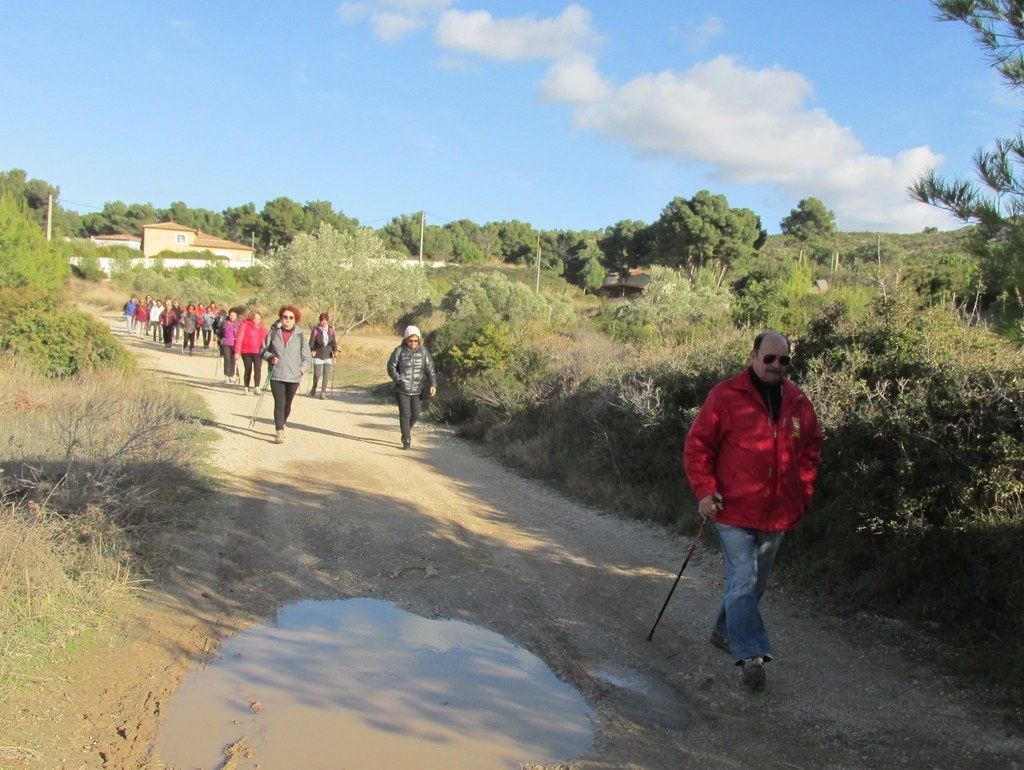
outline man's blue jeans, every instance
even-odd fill
[[[759,609],[759,602],[767,586],[774,558],[783,539],[784,532],[766,532],[715,523],[726,565],[726,589],[714,628],[715,632],[729,640],[733,659],[736,664],[749,657],[762,656],[767,660],[771,659],[771,647]]]

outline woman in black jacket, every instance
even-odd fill
[[[436,393],[437,376],[433,360],[428,350],[421,345],[421,337],[419,329],[415,326],[409,326],[405,329],[403,343],[392,352],[387,364],[388,375],[394,383],[397,403],[399,408],[402,448],[407,451],[411,446],[411,431],[418,420],[421,412],[422,399],[433,397]]]

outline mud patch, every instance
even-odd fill
[[[253,628],[227,641],[206,668],[191,672],[167,705],[157,740],[157,755],[174,768],[343,767],[350,769],[377,767],[514,768],[523,763],[548,763],[575,758],[586,751],[595,737],[589,710],[579,693],[556,678],[538,658],[489,630],[457,621],[428,619],[402,611],[389,602],[358,599],[343,601],[304,601],[281,608],[275,624]]]

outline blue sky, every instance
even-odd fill
[[[470,0],[302,0],[296,3],[205,0],[198,2],[54,2],[39,4],[0,0],[6,62],[0,70],[0,169],[18,168],[60,187],[63,206],[84,214],[115,200],[166,207],[173,201],[215,210],[285,196],[300,202],[326,200],[366,225],[379,227],[396,215],[426,210],[427,222],[523,220],[541,229],[600,229],[629,218],[652,223],[671,200],[707,189],[757,213],[770,233],[804,197],[818,197],[836,213],[840,229],[904,232],[960,226],[936,209],[909,201],[904,189],[923,169],[936,165],[945,176],[970,176],[974,150],[1016,132],[1024,100],[1004,87],[962,24],[937,22],[928,0],[768,0],[529,2]]]

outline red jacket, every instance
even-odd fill
[[[715,522],[762,531],[790,530],[797,524],[810,504],[817,472],[822,438],[813,406],[803,392],[786,378],[782,384],[782,402],[778,421],[773,423],[771,413],[752,381],[749,368],[715,386],[711,391],[686,437],[683,459],[686,474],[698,500],[715,493],[722,495],[724,505]]]
[[[267,332],[266,327],[261,323],[257,326],[251,319],[246,319],[240,324],[235,336],[234,351],[235,354],[260,354]]]

